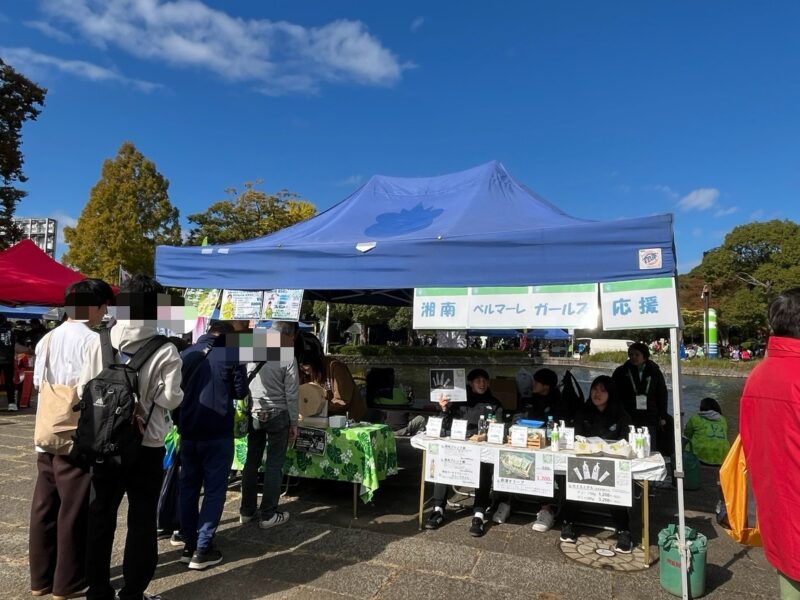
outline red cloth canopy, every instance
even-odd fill
[[[30,240],[24,240],[0,253],[0,304],[19,305],[31,304],[36,305],[59,306],[63,305],[65,292],[68,286],[78,281],[85,279],[84,275],[65,266],[54,260]]]

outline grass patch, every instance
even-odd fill
[[[727,370],[739,372],[750,372],[760,361],[760,359],[751,360],[746,362],[738,361],[732,361],[726,358],[720,359],[712,359],[704,357],[681,361],[682,368],[690,367],[698,369],[715,370]],[[584,355],[581,359],[581,364],[604,363],[610,363],[621,364],[625,362],[628,357],[626,352],[618,351],[620,352],[606,352],[589,355]],[[669,355],[660,354],[651,357],[660,367],[670,366],[671,360]]]
[[[386,346],[364,345],[355,346],[346,345],[332,349],[332,353],[353,356],[360,356],[369,357],[373,356],[384,357],[419,356],[460,357],[526,357],[524,353],[517,350],[500,350],[465,348],[441,348],[433,346]]]

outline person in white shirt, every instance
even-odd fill
[[[68,445],[53,452],[37,447],[37,479],[32,501],[29,534],[29,558],[32,596],[41,596],[51,593],[56,600],[72,597],[86,588],[85,563],[88,498],[90,482],[88,466],[68,455],[71,447]],[[41,391],[43,384],[60,385],[76,388],[88,345],[99,335],[90,328],[99,326],[114,296],[112,289],[106,282],[96,279],[87,279],[71,285],[65,293],[66,320],[37,343],[34,376],[34,385]],[[44,419],[45,411],[39,410],[37,417]],[[41,393],[39,404],[44,401]],[[77,392],[73,401],[77,404]]]

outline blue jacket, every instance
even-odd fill
[[[247,378],[245,366],[229,361],[223,344],[224,336],[214,336],[206,334],[200,337],[198,342],[182,352],[184,378],[189,375],[188,380],[184,379],[184,397],[177,420],[180,433],[183,439],[198,441],[229,438],[233,439],[234,411],[233,400],[243,398],[248,393]],[[201,359],[201,353],[210,344],[212,348],[205,358]],[[188,373],[198,361],[202,360],[192,373]]]

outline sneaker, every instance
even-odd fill
[[[77,598],[85,597],[87,593],[89,588],[85,587],[84,589],[76,591],[66,595],[59,595],[55,594],[52,596],[53,600],[69,600]]]
[[[156,594],[153,594],[143,593],[143,600],[162,600],[161,596]]]
[[[542,507],[538,512],[536,519],[532,527],[533,530],[539,532],[547,532],[554,526],[554,514],[547,508]]]
[[[37,590],[32,590],[30,594],[34,597],[39,597],[51,594],[52,590],[52,586],[50,586]]]
[[[505,502],[500,502],[497,507],[497,508],[492,516],[492,522],[499,524],[505,523],[508,518],[510,514],[510,507],[509,503]]]
[[[179,562],[189,565],[195,552],[192,549],[184,548],[181,555]]]
[[[572,543],[576,543],[578,538],[577,533],[574,526],[570,523],[564,523],[561,528],[560,541],[565,542]]]
[[[189,569],[198,570],[202,570],[222,562],[223,556],[221,552],[213,547],[203,551],[197,550],[193,554],[189,563]]]
[[[259,521],[259,529],[269,529],[276,526],[284,524],[285,522],[289,520],[289,512],[282,512],[278,511],[271,518],[264,520]]]
[[[249,515],[241,514],[240,513],[239,520],[240,524],[245,524],[250,522],[256,518],[256,513],[254,513]]]
[[[433,510],[430,514],[425,522],[425,529],[431,530],[435,530],[439,528],[443,524],[445,520],[443,511]]]
[[[619,531],[617,535],[617,542],[615,547],[615,551],[619,553],[626,554],[630,554],[633,549],[633,544],[630,531]]]
[[[473,517],[471,526],[469,530],[470,535],[474,537],[482,537],[485,533],[485,522],[482,518],[478,517]]]
[[[10,411],[18,411],[18,405],[15,403],[9,403],[8,406],[7,410]]]
[[[171,546],[179,547],[185,545],[185,541],[179,531],[174,531],[171,536],[169,542]]]

